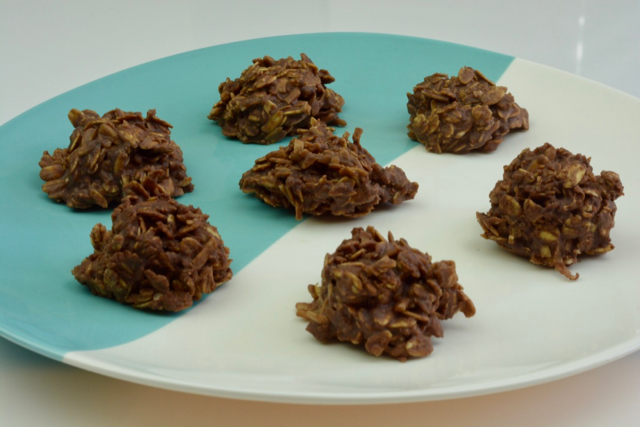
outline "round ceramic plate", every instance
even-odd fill
[[[572,75],[500,54],[431,40],[378,34],[330,33],[267,38],[211,47],[151,62],[90,83],[35,107],[1,127],[0,189],[3,199],[0,215],[0,335],[49,357],[102,374],[159,387],[218,396],[269,401],[344,404],[417,401],[450,398],[507,390],[552,380],[598,366],[636,350],[640,344],[640,280],[635,267],[640,230],[635,213],[640,212],[637,140],[640,133],[640,100]],[[178,200],[201,208],[218,228],[233,257],[234,278],[186,312],[175,314],[146,313],[90,294],[69,272],[92,251],[88,234],[96,222],[111,226],[110,211],[75,211],[49,200],[41,190],[38,162],[44,151],[67,146],[72,129],[66,116],[70,108],[91,109],[101,114],[115,107],[132,112],[156,109],[158,116],[174,125],[172,137],[181,147],[196,190]],[[290,211],[273,208],[238,190],[239,177],[260,157],[289,141],[270,146],[246,145],[222,136],[220,127],[206,118],[218,98],[217,86],[228,77],[235,78],[258,56],[297,57],[303,52],[337,79],[330,86],[347,100],[341,115],[349,124],[336,133],[363,128],[362,144],[382,164],[396,164],[421,186],[415,199],[398,206],[383,206],[360,219],[306,218],[298,223]],[[295,303],[311,300],[306,285],[319,282],[324,255],[334,250],[353,228],[370,226],[408,240],[411,246],[430,253],[434,260],[455,259],[461,283],[478,308],[475,318],[458,315],[444,323],[444,338],[436,339],[431,356],[402,363],[386,357],[376,358],[348,343],[321,344],[305,331],[306,322],[295,316]],[[610,235],[617,249],[601,256],[584,258],[570,269],[581,276],[576,282],[501,250],[495,243],[483,239],[474,213],[489,210],[488,195],[506,165],[525,148],[534,148],[546,142],[591,157],[595,173],[610,169],[620,174],[626,193],[617,203],[616,226]],[[464,65],[474,67],[510,91],[530,115],[530,131],[510,133],[496,151],[489,154],[435,155],[407,137],[406,93],[433,72],[454,74]]]

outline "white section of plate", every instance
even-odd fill
[[[494,154],[482,155],[434,155],[419,145],[393,162],[421,185],[416,199],[397,207],[382,208],[359,220],[307,219],[282,238],[200,305],[165,327],[131,343],[107,349],[66,354],[65,363],[118,378],[164,388],[225,397],[270,401],[330,404],[385,403],[445,399],[508,390],[553,380],[596,367],[637,350],[640,345],[640,281],[636,266],[640,233],[636,213],[640,212],[638,154],[640,100],[609,88],[547,67],[516,59],[498,82],[515,94],[516,101],[530,112],[531,130],[510,134]],[[347,343],[321,344],[305,331],[305,322],[295,316],[295,302],[311,300],[305,286],[319,281],[324,254],[333,251],[355,226],[371,226],[407,239],[409,244],[432,255],[434,260],[455,259],[461,284],[477,306],[477,316],[467,319],[460,314],[444,323],[445,338],[435,340],[435,351],[426,358],[400,363],[388,358],[376,358]],[[553,270],[535,266],[481,238],[474,212],[489,210],[488,195],[506,165],[524,148],[534,148],[546,142],[592,157],[593,171],[614,170],[620,174],[626,194],[617,201],[616,225],[611,234],[616,250],[602,256],[585,258],[570,269],[581,274],[579,280],[571,282]],[[368,136],[366,129],[361,142],[365,148]]]

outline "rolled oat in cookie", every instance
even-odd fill
[[[223,135],[240,140],[245,143],[269,144],[277,142],[287,136],[295,135],[297,130],[309,128],[312,117],[331,125],[345,126],[346,122],[337,116],[345,102],[342,97],[325,86],[335,80],[326,70],[320,69],[303,53],[300,60],[295,60],[291,57],[275,60],[269,56],[254,59],[252,65],[243,71],[240,77],[234,80],[228,79],[219,85],[220,99],[213,107],[208,118],[217,122],[222,128]]]
[[[405,239],[395,240],[390,232],[387,240],[373,227],[352,229],[352,238],[343,241],[333,254],[326,254],[320,285],[309,285],[308,289],[314,300],[310,303],[296,303],[297,315],[309,321],[307,329],[316,339],[325,343],[337,340],[363,346],[367,352],[375,356],[386,354],[401,361],[411,358],[425,357],[433,351],[431,337],[443,337],[442,321],[451,318],[459,311],[467,317],[475,315],[475,307],[458,282],[454,261],[432,262],[429,255],[411,247]]]
[[[231,279],[229,252],[216,228],[208,223],[208,215],[202,213],[200,209],[184,205],[165,195],[155,182],[148,179],[143,184],[133,182],[125,186],[126,197],[111,215],[113,224],[111,230],[100,224],[95,225],[90,234],[94,252],[71,271],[75,278],[95,295],[110,298],[138,309],[170,311],[175,312],[189,307],[204,295],[213,292],[217,287]]]
[[[243,174],[239,184],[243,192],[252,194],[273,207],[294,208],[296,219],[301,220],[304,214],[358,217],[370,213],[378,204],[385,203],[399,204],[406,200],[413,199],[418,189],[418,184],[407,179],[402,169],[392,165],[385,168],[376,163],[372,155],[359,144],[362,129],[356,128],[353,137],[353,143],[349,142],[347,133],[340,137],[333,134],[333,130],[323,122],[312,119],[310,129],[299,131],[298,137],[292,139],[288,145],[280,148],[255,161],[255,165],[248,171]]]
[[[616,210],[615,200],[623,194],[623,186],[616,172],[604,171],[599,175],[594,175],[589,159],[581,154],[574,154],[563,148],[556,148],[547,143],[531,151],[525,148],[509,165],[504,167],[503,179],[497,182],[490,194],[491,208],[487,214],[477,213],[477,219],[484,232],[481,237],[494,241],[504,249],[528,258],[532,263],[553,268],[568,278],[574,280],[578,278],[578,274],[572,275],[567,267],[577,261],[579,254],[595,255],[607,252],[614,248],[609,235],[613,227]]]
[[[170,137],[170,124],[156,117],[155,110],[149,110],[145,119],[139,112],[127,112],[117,109],[108,112],[101,117],[94,111],[72,109],[67,116],[74,127],[68,148],[56,149],[52,155],[45,151],[40,161],[40,178],[45,181],[42,187],[49,197],[72,208],[82,209],[98,206],[106,209],[110,203],[120,201],[123,196],[123,188],[128,182],[150,180],[157,183],[158,191],[173,198],[194,190],[191,178],[187,176],[181,149]]]
[[[506,87],[497,86],[480,72],[469,67],[463,67],[455,77],[437,73],[425,78],[423,82],[414,87],[413,93],[407,93],[408,101],[407,107],[410,115],[409,137],[425,145],[427,150],[436,153],[446,153],[463,154],[471,151],[488,152],[495,150],[509,131],[517,129],[529,129],[528,111],[520,108]]]

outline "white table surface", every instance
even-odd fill
[[[90,1],[0,0],[0,125],[41,102],[83,84],[141,63],[193,49],[234,41],[284,34],[344,31],[391,33],[444,40],[500,52],[558,68],[602,83],[640,98],[640,1],[551,0],[522,2],[517,0],[449,1],[322,0],[305,2],[301,0],[248,1],[192,0],[154,2],[149,0],[97,2]],[[427,425],[445,423],[451,425],[640,425],[640,351],[579,375],[536,386],[502,393],[446,401],[370,406],[323,406],[264,403],[199,396],[133,384],[88,372],[46,358],[0,338],[0,426],[150,425],[287,426]]]

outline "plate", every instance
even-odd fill
[[[636,144],[640,130],[640,102],[636,98],[573,75],[497,53],[432,40],[380,34],[323,33],[259,39],[201,49],[138,66],[85,85],[39,105],[0,127],[3,155],[0,161],[0,187],[4,205],[0,213],[0,334],[7,339],[62,362],[113,377],[164,388],[225,397],[268,401],[333,404],[386,403],[445,399],[507,390],[553,380],[593,368],[637,350],[640,343],[640,280],[635,268],[640,229],[637,224],[639,174]],[[232,253],[234,278],[188,311],[177,314],[144,313],[92,295],[69,272],[92,251],[88,234],[96,222],[111,226],[109,211],[78,212],[50,201],[42,191],[38,163],[43,151],[67,146],[72,129],[66,117],[71,108],[92,109],[102,114],[115,107],[135,112],[156,108],[158,116],[174,125],[172,137],[181,147],[196,190],[178,200],[207,212]],[[306,218],[299,222],[287,210],[275,209],[237,190],[239,178],[258,158],[288,141],[271,146],[246,145],[223,137],[219,127],[205,117],[218,98],[217,85],[228,77],[236,78],[257,56],[296,57],[303,52],[337,79],[330,86],[347,100],[341,117],[349,123],[340,132],[363,128],[362,143],[381,164],[396,164],[421,186],[415,199],[396,207],[383,206],[361,219]],[[333,251],[353,228],[370,226],[406,239],[413,246],[432,255],[434,260],[455,259],[461,284],[477,306],[477,315],[469,319],[459,315],[444,323],[444,338],[434,340],[435,351],[428,357],[403,363],[387,358],[375,358],[347,343],[321,344],[305,331],[306,323],[295,316],[295,302],[310,301],[306,286],[319,281],[324,255]],[[611,169],[619,173],[627,194],[617,201],[618,211],[611,237],[617,249],[601,256],[586,258],[570,268],[581,276],[573,283],[551,269],[538,267],[482,239],[474,213],[489,210],[488,194],[502,174],[502,168],[521,151],[547,142],[590,156],[595,173]],[[530,131],[511,133],[493,154],[434,155],[407,137],[406,94],[427,75],[437,72],[453,74],[464,64],[480,70],[500,85],[505,85],[531,116]]]

